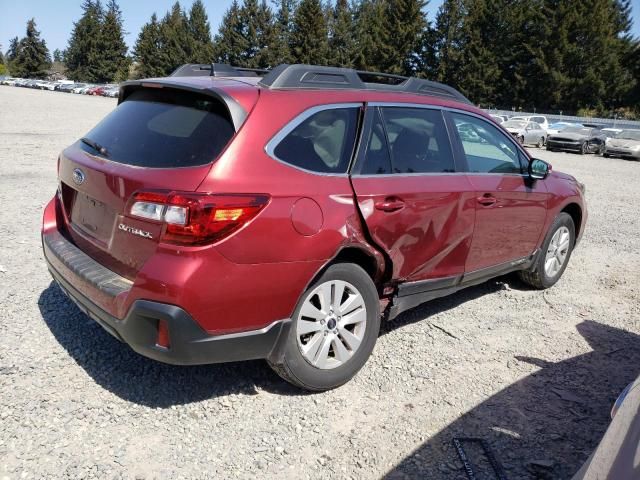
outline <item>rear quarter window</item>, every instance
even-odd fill
[[[105,156],[111,161],[135,166],[157,168],[191,167],[207,164],[216,159],[234,135],[234,128],[225,106],[215,98],[183,91],[168,89],[142,89],[134,92],[84,137],[106,149]],[[84,143],[80,143],[80,147],[93,154],[99,154],[92,147]]]
[[[299,123],[295,120],[290,124],[293,128],[287,127],[283,130],[284,138],[275,137],[275,146],[268,145],[267,151],[278,160],[299,168],[318,173],[343,174],[347,172],[353,151],[359,115],[359,107],[346,107],[344,108],[331,108],[318,111],[305,118],[305,113]]]

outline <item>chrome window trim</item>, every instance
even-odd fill
[[[357,103],[353,102],[337,103],[319,105],[315,106],[303,111],[287,123],[268,141],[264,148],[266,154],[273,159],[286,166],[308,173],[321,176],[336,177],[349,177],[350,161],[346,171],[343,173],[337,173],[319,172],[307,169],[297,166],[275,156],[275,149],[282,140],[298,126],[313,115],[319,112],[329,110],[355,108],[359,109],[363,107],[364,102]],[[359,140],[355,137],[354,142]]]

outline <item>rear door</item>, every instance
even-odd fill
[[[168,88],[144,88],[134,92],[84,137],[62,153],[59,166],[60,194],[62,198],[68,233],[82,250],[107,267],[131,279],[157,247],[161,226],[160,222],[131,217],[126,208],[134,192],[143,190],[184,191],[195,191],[210,169],[211,164],[222,151],[236,132],[224,104],[210,96]]]
[[[451,147],[447,129],[441,111],[437,109],[406,105],[370,104],[366,115],[364,131],[355,166],[352,172],[352,182],[358,205],[373,241],[389,255],[393,263],[393,277],[400,280],[415,281],[462,275],[473,232],[475,211],[469,182],[465,175],[458,173]]]
[[[465,269],[468,273],[521,259],[533,253],[538,243],[546,217],[548,192],[543,181],[531,181],[526,172],[526,157],[513,140],[487,120],[475,115],[456,112],[447,112],[453,130],[458,134],[454,148],[467,163],[468,177],[474,191],[476,212],[473,239]],[[477,134],[472,137],[466,133],[470,128]]]

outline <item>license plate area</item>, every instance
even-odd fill
[[[74,229],[85,236],[90,237],[106,246],[111,238],[115,216],[115,211],[106,204],[83,193],[77,191],[73,205],[71,217],[71,222]]]

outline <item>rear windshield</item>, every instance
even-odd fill
[[[135,166],[161,168],[190,167],[210,163],[219,155],[234,134],[234,129],[224,106],[217,100],[211,97],[177,90],[165,89],[143,89],[134,92],[84,137],[85,141],[80,142],[81,148],[90,153],[104,156],[113,161]]]

